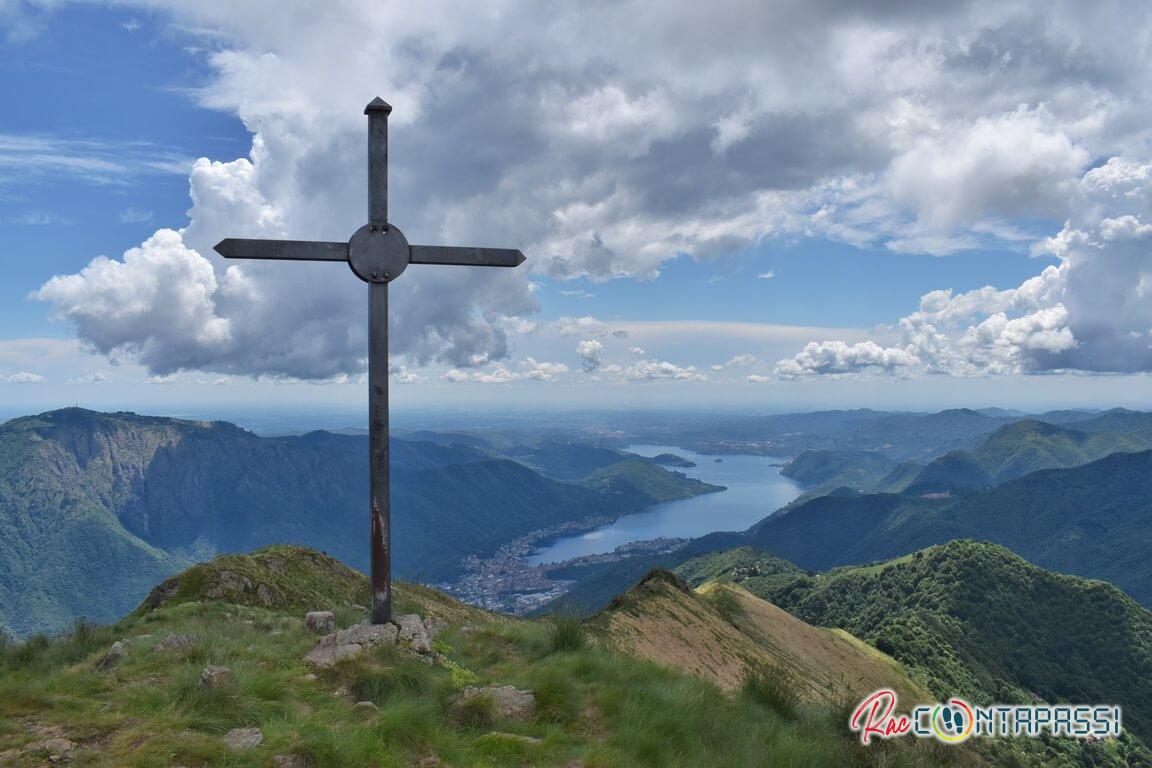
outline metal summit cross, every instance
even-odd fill
[[[227,238],[214,247],[224,258],[302,261],[346,261],[356,276],[369,284],[369,384],[370,452],[372,624],[384,624],[392,619],[390,538],[388,362],[388,285],[411,264],[448,264],[452,265],[517,267],[525,258],[519,250],[482,248],[410,245],[400,230],[388,222],[387,197],[388,118],[392,107],[377,96],[364,110],[368,118],[368,201],[369,223],[358,229],[347,243]]]

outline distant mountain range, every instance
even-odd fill
[[[875,411],[866,409],[758,416],[716,417],[706,424],[664,425],[645,424],[636,428],[636,434],[645,442],[682,445],[702,453],[749,453],[782,457],[796,457],[806,450],[827,451],[861,451],[877,453],[897,463],[908,461],[924,464],[951,450],[970,450],[1001,427],[1023,420],[1033,420],[1086,432],[1107,431],[1152,431],[1152,414],[1119,408],[1104,412],[1081,410],[1054,411],[1029,415],[1001,409],[978,410],[959,408],[933,413]]]
[[[888,493],[910,490],[922,493],[933,493],[988,488],[1039,470],[1080,466],[1117,452],[1136,452],[1152,449],[1152,417],[1141,412],[1111,411],[1101,416],[1064,427],[1036,419],[1023,419],[1003,425],[969,449],[948,451],[925,465],[909,461],[900,463],[879,451],[845,450],[806,450],[786,465],[781,473],[807,486],[802,501],[846,487],[870,493]]]
[[[760,548],[806,569],[820,570],[887,559],[956,539],[976,539],[998,543],[1041,567],[1111,582],[1145,606],[1152,606],[1152,521],[1152,451],[1114,453],[1087,464],[1064,469],[1043,469],[983,490],[966,489],[953,474],[947,484],[912,485],[902,493],[863,493],[847,488],[797,503],[768,517],[743,533],[716,533],[696,539],[676,554],[639,556],[617,563],[591,566],[565,575],[578,581],[557,604],[573,610],[595,610],[651,567],[673,567],[697,555],[744,546]],[[1001,458],[981,465],[1010,473],[1028,464],[1063,456],[1075,460],[1088,455],[1101,437],[1115,445],[1115,433],[1101,432],[1089,437],[1069,437],[1066,430],[1025,422],[988,441],[998,450],[978,451],[972,455]],[[1021,451],[1000,450],[1013,435]],[[1060,455],[1052,446],[1079,447]]]
[[[274,542],[302,543],[321,549],[360,569],[367,566],[367,438],[318,432],[296,437],[262,438],[230,424],[65,409],[0,424],[0,626],[19,635],[68,626],[78,615],[103,622],[124,613],[164,576],[218,553],[247,551]],[[533,530],[594,515],[617,516],[657,502],[719,489],[619,451],[597,450],[593,461],[584,456],[584,445],[568,445],[575,471],[566,483],[504,456],[481,440],[452,438],[435,441],[391,440],[394,562],[396,574],[432,580],[451,578],[466,555],[487,556],[509,540]],[[564,468],[565,445],[548,446],[549,469]],[[575,479],[586,469],[595,474],[586,482]]]
[[[1068,573],[1108,580],[1145,605],[1152,605],[1152,563],[1146,555],[1152,548],[1152,450],[1138,453],[1118,453],[1076,468],[1038,471],[983,491],[954,495],[905,493],[901,494],[836,495],[817,498],[764,520],[742,537],[741,543],[762,547],[803,567],[821,570],[837,566],[862,563],[906,554],[926,546],[966,537],[997,542],[1037,565]]]

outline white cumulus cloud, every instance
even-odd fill
[[[502,363],[496,363],[482,369],[472,370],[451,369],[441,376],[443,380],[454,383],[502,384],[530,380],[530,381],[553,382],[558,380],[560,376],[569,372],[569,368],[561,363],[538,361],[530,356],[512,366]]]
[[[192,368],[229,374],[319,379],[364,371],[364,287],[336,264],[225,264],[210,247],[225,236],[345,239],[364,221],[364,103],[379,93],[392,103],[391,216],[413,242],[521,247],[530,261],[517,271],[414,267],[392,286],[392,352],[416,368],[436,361],[463,371],[510,358],[509,328],[538,311],[528,274],[597,280],[657,277],[669,259],[732,254],[774,237],[817,237],[914,253],[953,253],[990,245],[1018,247],[1030,236],[1017,222],[1046,218],[1071,222],[1053,242],[1065,250],[1052,296],[1037,297],[1033,310],[988,308],[955,328],[928,314],[900,326],[908,338],[886,351],[828,347],[793,361],[798,370],[896,369],[955,370],[1146,367],[1145,353],[1117,362],[1140,342],[1142,310],[1125,300],[1112,318],[1088,306],[1091,265],[1109,264],[1122,278],[1098,272],[1102,286],[1152,285],[1134,272],[1143,237],[1126,215],[1147,226],[1148,210],[1121,200],[1102,200],[1112,224],[1088,211],[1085,168],[1099,157],[1141,157],[1152,137],[1152,102],[1145,89],[1152,63],[1141,46],[1114,43],[1147,37],[1149,18],[1142,3],[1025,5],[987,0],[904,3],[717,0],[704,14],[696,1],[670,0],[655,13],[642,1],[560,5],[511,0],[468,14],[448,0],[334,0],[321,6],[305,0],[125,0],[120,5],[204,40],[180,41],[202,56],[210,76],[191,93],[205,107],[237,116],[253,135],[247,157],[203,158],[192,169],[190,222],[179,232],[162,230],[118,259],[97,258],[79,274],[56,278],[38,292],[91,348],[143,361],[156,375]],[[149,148],[126,159],[113,150],[54,139],[0,136],[0,183],[31,173],[124,181],[144,167],[169,172],[184,161]],[[40,28],[52,5],[31,15],[9,2],[0,11],[12,29]],[[604,338],[576,319],[568,333],[581,339]],[[174,268],[184,269],[182,288],[166,284]],[[120,282],[142,288],[141,298],[125,297]],[[979,325],[1005,311],[1003,328]]]
[[[582,367],[585,372],[592,372],[598,369],[602,363],[601,354],[603,349],[603,345],[600,341],[594,340],[583,340],[577,344],[577,352],[582,360]]]
[[[1059,232],[1035,244],[1034,251],[1060,260],[1017,287],[1001,290],[990,286],[968,292],[934,291],[923,296],[918,310],[898,320],[901,344],[885,349],[871,342],[849,345],[839,341],[808,344],[803,351],[777,365],[780,374],[845,373],[867,369],[972,375],[1030,373],[1064,370],[1131,373],[1152,370],[1152,302],[1148,302],[1148,288],[1152,283],[1152,164],[1115,157],[1083,174],[1073,189],[1070,216]]]

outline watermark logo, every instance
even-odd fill
[[[886,739],[909,735],[919,738],[933,738],[945,744],[960,744],[973,737],[1000,736],[1038,737],[1046,733],[1058,736],[1089,739],[1101,739],[1120,735],[1122,728],[1122,709],[1115,705],[1004,705],[976,706],[959,697],[954,697],[943,703],[916,707],[909,714],[898,711],[898,695],[891,689],[882,689],[875,692],[861,702],[850,717],[849,728],[859,735],[861,742],[867,746],[873,738]]]
[[[958,698],[953,698],[947,703],[933,706],[929,721],[932,733],[937,739],[946,743],[955,744],[964,742],[972,735],[974,728],[974,718],[971,706],[963,700]]]

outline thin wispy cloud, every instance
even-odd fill
[[[34,210],[25,212],[7,220],[9,223],[21,226],[39,226],[68,225],[72,221],[61,215],[53,212]]]
[[[0,134],[0,183],[15,182],[26,184],[37,179],[46,180],[70,178],[98,185],[123,184],[140,175],[158,173],[186,174],[194,161],[179,151],[145,142],[115,142],[91,139],[81,139],[19,134]]]
[[[118,222],[127,224],[147,222],[151,220],[154,215],[152,211],[130,207],[120,211],[118,215]]]

